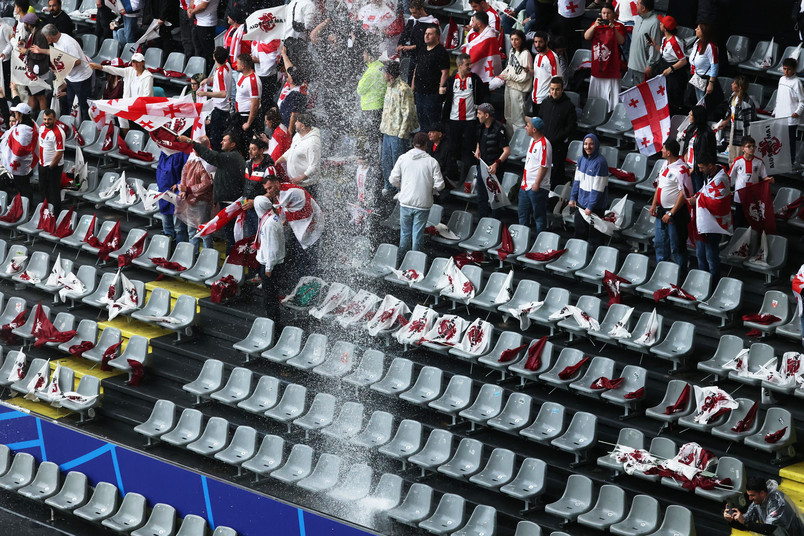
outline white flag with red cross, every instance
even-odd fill
[[[697,199],[695,218],[698,234],[712,233],[719,234],[732,234],[731,213],[731,193],[729,176],[720,168],[716,175],[707,181],[700,190]]]
[[[482,81],[487,83],[501,72],[501,58],[499,44],[497,35],[489,25],[481,33],[476,35],[470,34],[467,39],[468,42],[464,45],[464,51],[470,55],[472,65],[471,70],[480,77]]]
[[[663,144],[669,135],[671,122],[668,101],[666,80],[664,76],[658,76],[619,94],[619,101],[625,105],[628,117],[633,126],[636,145],[641,153],[648,155],[653,155],[660,151]]]
[[[211,111],[213,105],[211,100],[201,103],[193,102],[191,94],[183,97],[142,97],[106,100],[93,100],[89,101],[91,109],[96,109],[100,112],[135,122],[149,132],[166,125],[177,118],[195,119],[200,117],[202,113]]]

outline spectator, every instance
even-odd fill
[[[469,169],[475,163],[473,155],[476,149],[478,132],[477,107],[486,100],[488,89],[487,85],[483,83],[479,76],[471,71],[472,64],[470,56],[464,53],[459,55],[457,59],[457,69],[446,82],[445,102],[442,115],[443,123],[447,125],[448,138],[451,144],[450,149],[451,158],[459,173],[459,178],[466,177]],[[457,160],[461,160],[461,167],[457,168]],[[429,130],[433,129],[432,125]]]
[[[43,196],[53,207],[55,215],[61,211],[61,182],[63,166],[65,133],[56,121],[55,111],[49,108],[44,111],[43,123],[40,127],[39,132],[39,189]]]
[[[481,12],[486,14],[488,18],[488,22],[486,24],[492,28],[496,34],[500,35],[502,31],[500,15],[486,0],[470,0],[469,4],[471,9],[474,13],[473,14]]]
[[[26,39],[18,42],[26,45],[18,45],[19,53],[26,56],[25,61],[29,70],[38,76],[46,79],[50,70],[48,54],[34,52],[35,47],[45,49],[48,45],[48,41],[42,30],[43,26],[37,15],[29,13],[23,16],[21,20],[24,26]],[[18,84],[17,88],[20,95],[20,100],[24,100],[24,95],[28,95],[28,103],[34,115],[47,106],[47,89],[36,86],[27,86],[23,91]]]
[[[123,82],[121,77],[110,73],[106,73],[106,83],[104,87],[102,99],[106,100],[117,99],[123,98],[124,90]],[[110,65],[114,67],[121,67],[125,64],[118,58],[111,60]]]
[[[432,26],[426,29],[424,36],[425,46],[417,52],[417,58],[411,88],[414,93],[417,116],[419,124],[423,131],[428,131],[432,124],[438,121],[441,115],[442,96],[446,91],[446,82],[449,75],[449,55],[439,40],[440,36],[440,29],[436,26]]]
[[[193,0],[179,0],[179,18],[180,38],[182,50],[187,58],[191,57],[194,53],[193,36],[193,20],[188,13]],[[101,3],[105,0],[96,0]]]
[[[510,149],[503,125],[494,119],[494,107],[488,103],[484,103],[477,107],[477,116],[479,123],[477,138],[477,144],[474,154],[475,158],[484,162],[489,168],[489,173],[496,176],[502,174],[502,168],[510,153]],[[496,210],[492,211],[489,204],[487,187],[479,180],[481,176],[480,164],[478,162],[476,177],[477,184],[476,188],[478,207],[477,211],[478,217],[484,217],[490,215],[497,217]]]
[[[741,512],[730,503],[727,504],[723,514],[725,520],[732,528],[761,534],[786,534],[791,536],[804,534],[804,527],[795,506],[787,496],[778,489],[778,484],[772,480],[767,481],[758,477],[752,477],[747,480],[746,491],[750,503],[745,514]]]
[[[704,184],[693,199],[696,209],[695,219],[698,235],[698,239],[696,243],[696,254],[698,262],[698,269],[707,271],[711,274],[713,285],[719,281],[721,272],[719,245],[723,235],[732,235],[730,182],[728,176],[723,168],[717,164],[715,158],[708,154],[701,154],[696,160],[698,169],[704,177]],[[724,200],[722,192],[726,192]]]
[[[502,17],[501,23],[505,33],[512,34],[515,27],[519,26],[519,20],[521,20],[521,24],[520,28],[523,33],[527,34],[531,32],[536,21],[536,14],[537,4],[536,0],[523,0],[512,10],[516,15],[516,19],[509,16]]]
[[[5,124],[8,124],[9,116],[8,103],[7,99],[11,96],[10,87],[10,65],[11,55],[13,48],[12,42],[14,35],[14,29],[6,22],[0,19],[0,68],[2,68],[3,78],[3,82],[0,86],[0,114]]]
[[[577,125],[577,113],[574,105],[564,90],[564,80],[560,77],[554,77],[550,82],[549,96],[543,102],[541,108],[541,117],[544,121],[545,127],[544,134],[551,143],[553,167],[551,181],[555,184],[563,184],[565,180],[565,172],[564,168],[568,150],[569,141]]]
[[[263,116],[267,110],[275,105],[278,87],[278,63],[280,54],[281,44],[281,40],[273,40],[267,43],[256,41],[252,42],[251,51],[255,71],[261,83],[261,104],[260,109]]]
[[[112,11],[106,4],[104,0],[96,0],[95,4],[97,11],[96,18],[94,24],[94,32],[100,44],[103,40],[113,38],[113,33],[111,26],[115,18],[115,17]],[[192,54],[192,49],[190,51]]]
[[[216,35],[216,28],[218,21],[218,15],[217,15],[219,0],[191,0],[190,6],[187,10],[188,17],[193,24],[192,29],[192,38],[194,55],[202,57],[206,59],[206,67],[209,71],[213,64],[213,53],[215,48],[214,39]]]
[[[30,203],[33,203],[33,192],[31,184],[31,178],[35,163],[34,157],[37,146],[35,127],[31,114],[31,107],[24,103],[19,103],[9,110],[14,113],[15,124],[0,138],[0,164],[13,175],[14,189],[23,197],[27,197]]]
[[[139,36],[140,30],[138,25],[138,21],[141,4],[141,0],[120,0],[123,8],[119,13],[122,18],[123,25],[122,29],[116,25],[114,34],[119,43],[123,45],[136,42]]]
[[[321,138],[319,130],[315,125],[312,115],[308,113],[302,113],[295,122],[297,131],[287,152],[278,160],[276,164],[285,163],[288,178],[293,184],[303,187],[316,197],[319,172],[321,160]]]
[[[292,64],[288,55],[287,47],[283,45],[282,54],[286,77],[286,82],[280,93],[278,100],[278,104],[283,123],[288,127],[288,131],[292,136],[295,132],[295,124],[296,116],[307,108],[308,101],[306,80],[306,75],[303,71]]]
[[[253,236],[257,233],[259,220],[253,206],[254,199],[263,192],[263,182],[266,175],[276,175],[273,160],[265,154],[266,145],[261,139],[255,138],[250,140],[248,149],[249,160],[245,162],[245,178],[242,196],[246,200],[243,206],[246,211],[245,221],[243,227],[244,236]]]
[[[207,98],[203,96],[197,95],[201,87],[201,83],[204,79],[204,73],[196,73],[191,75],[189,79],[190,94],[194,103],[201,103],[206,102]]]
[[[650,213],[655,218],[655,228],[654,243],[657,262],[671,260],[680,266],[682,275],[686,274],[688,263],[687,241],[690,216],[687,199],[692,196],[693,188],[689,168],[680,156],[680,144],[674,140],[667,140],[662,148],[662,157],[667,162],[657,178],[656,190],[651,203]]]
[[[775,118],[789,118],[788,123],[791,158],[791,162],[795,164],[796,150],[797,128],[801,122],[801,118],[804,113],[804,87],[796,74],[798,62],[793,58],[785,58],[782,63],[783,76],[779,79],[776,106],[774,112]]]
[[[424,0],[412,0],[409,5],[409,9],[411,16],[408,20],[399,38],[399,43],[396,48],[401,60],[409,59],[408,70],[405,76],[406,82],[410,84],[413,78],[413,73],[415,69],[417,56],[419,51],[425,48],[424,34],[427,29],[439,23],[438,19],[426,12],[424,8]]]
[[[242,53],[252,53],[252,42],[243,38],[245,30],[244,23],[246,19],[246,14],[239,8],[233,8],[228,10],[227,15],[227,22],[229,26],[224,35],[224,40],[223,45],[229,52],[229,64],[235,65],[238,57]]]
[[[282,281],[285,267],[284,263],[286,251],[284,227],[274,208],[274,203],[278,201],[279,181],[275,176],[268,176],[263,183],[266,194],[255,198],[255,209],[259,219],[259,225],[257,241],[259,246],[255,259],[263,266],[260,271],[266,316],[274,321],[275,326],[281,326],[279,301],[280,301],[279,287]]]
[[[286,126],[282,124],[280,112],[275,106],[268,109],[265,115],[265,123],[266,129],[264,133],[261,133],[260,137],[267,145],[269,154],[274,162],[278,162],[279,158],[291,147],[292,138],[289,134]]]
[[[428,133],[428,138],[429,142],[427,151],[439,164],[440,171],[445,181],[454,185],[458,182],[460,178],[450,148],[449,138],[445,134],[445,129],[442,123],[436,123]]]
[[[400,68],[398,62],[390,62],[385,64],[384,70],[386,83],[388,87],[385,94],[380,131],[383,136],[381,155],[384,184],[382,191],[383,196],[388,195],[391,191],[392,186],[389,181],[390,174],[399,156],[405,152],[409,144],[409,137],[412,131],[419,128],[412,89],[406,83],[399,78]]]
[[[532,96],[533,108],[532,106],[534,116],[539,115],[539,107],[544,99],[549,95],[549,83],[554,77],[563,76],[563,71],[560,66],[557,55],[548,48],[548,36],[546,32],[539,31],[534,35],[533,44],[533,49],[535,54],[533,66],[534,74]]]
[[[683,101],[684,88],[688,82],[684,68],[688,63],[683,47],[676,36],[677,28],[676,20],[671,16],[657,16],[663,36],[661,44],[654,42],[653,46],[659,54],[658,59],[648,66],[646,73],[647,79],[660,74],[665,75],[667,82],[668,99],[671,110],[679,110]]]
[[[182,143],[191,143],[194,151],[203,160],[216,167],[216,171],[213,183],[213,202],[222,209],[241,197],[243,194],[245,162],[238,147],[239,134],[233,131],[229,131],[222,137],[221,152],[217,152],[185,136],[179,136],[178,141]],[[234,243],[234,220],[225,227],[226,251],[227,255]]]
[[[413,149],[400,156],[394,166],[389,178],[391,185],[399,189],[400,217],[400,227],[399,258],[403,258],[409,250],[420,251],[420,245],[430,208],[433,204],[433,195],[444,188],[444,183],[437,161],[426,153],[428,134],[419,131],[413,138]]]
[[[792,291],[797,304],[797,314],[799,318],[800,325],[802,326],[802,333],[804,333],[804,263],[799,268],[797,273],[793,276],[792,283]],[[804,347],[804,336],[802,336],[802,344]]]
[[[153,87],[154,79],[152,74],[145,66],[145,59],[143,54],[136,52],[131,59],[131,66],[127,67],[114,67],[110,65],[105,66],[95,63],[90,63],[89,66],[94,70],[101,70],[104,72],[122,77],[123,81],[123,98],[149,97],[154,95]],[[129,125],[127,120],[119,118],[121,129],[126,133]]]
[[[518,203],[518,220],[520,225],[530,225],[531,219],[535,220],[536,234],[547,229],[547,200],[551,185],[552,149],[550,142],[544,135],[545,127],[544,121],[538,117],[532,117],[526,123],[526,131],[532,140],[526,156],[520,193]]]
[[[167,1],[145,0],[142,17],[144,21],[151,21],[156,20],[158,24],[158,37],[150,42],[150,46],[160,47],[166,54],[174,50],[176,44],[174,41],[171,33],[173,29],[179,27],[180,0],[177,3],[176,0]]]
[[[235,92],[235,107],[240,119],[241,128],[245,135],[245,139],[251,139],[257,126],[255,123],[259,116],[260,103],[262,86],[254,70],[254,64],[251,55],[247,53],[242,53],[238,56],[237,63],[237,70],[241,75],[236,85]]]
[[[93,78],[92,70],[89,66],[89,60],[83,52],[81,45],[71,36],[60,33],[55,26],[48,24],[41,30],[47,41],[53,48],[79,59],[74,64],[71,70],[66,76],[66,92],[67,102],[71,104],[78,98],[82,118],[88,118],[88,101],[91,96]],[[50,49],[41,47],[35,44],[30,48],[35,54],[50,54]]]
[[[361,115],[361,125],[360,132],[370,147],[372,154],[378,153],[380,144],[379,129],[382,117],[383,104],[386,90],[386,85],[382,69],[382,62],[376,59],[377,55],[373,51],[373,47],[367,44],[363,51],[363,59],[367,66],[358,83],[357,90],[360,99]],[[415,9],[412,4],[411,9]]]
[[[524,128],[528,96],[533,86],[533,57],[527,47],[525,33],[521,30],[515,30],[510,34],[511,47],[506,68],[500,73],[499,78],[505,81],[505,103],[504,112],[506,134],[510,140],[515,128]]]
[[[210,77],[202,81],[201,86],[205,88],[198,92],[197,96],[210,98],[214,106],[209,116],[208,132],[212,149],[216,150],[220,148],[223,134],[227,127],[229,119],[229,97],[232,80],[230,67],[227,62],[228,55],[226,50],[222,47],[216,47],[213,53],[215,68]]]
[[[719,53],[713,38],[713,29],[711,25],[706,23],[699,23],[695,30],[697,40],[693,45],[689,58],[691,74],[688,91],[690,93],[687,99],[688,104],[693,105],[704,99],[707,110],[711,110],[710,115],[713,119],[717,117],[714,111],[724,99],[722,89],[717,82],[719,71],[718,57]]]
[[[601,10],[600,17],[585,31],[584,38],[592,43],[591,75],[588,94],[589,97],[597,97],[605,99],[608,104],[607,112],[611,112],[618,101],[621,82],[621,75],[620,46],[625,43],[625,27],[614,20],[614,8],[610,3],[606,3]]]
[[[291,0],[287,5],[285,13],[289,15],[289,20],[284,26],[284,37],[283,44],[287,50],[287,54],[293,64],[296,64],[303,68],[312,67],[307,64],[308,60],[308,44],[309,34],[315,27],[316,6],[313,0]]]
[[[164,152],[160,152],[156,173],[156,181],[160,192],[170,191],[176,192],[181,181],[183,168],[188,159],[188,154],[178,151],[169,155]],[[169,236],[176,242],[186,242],[188,238],[185,225],[180,228],[176,227],[175,205],[160,198],[159,203],[159,210],[162,220],[163,234]]]
[[[638,0],[637,5],[637,15],[634,19],[635,23],[631,36],[631,43],[628,60],[628,69],[634,83],[640,83],[644,81],[646,69],[658,59],[658,53],[654,47],[655,43],[661,41],[662,35],[660,31],[658,18],[654,11],[654,0]]]
[[[757,120],[756,107],[747,92],[749,85],[748,81],[744,75],[737,75],[731,85],[732,93],[729,98],[726,113],[722,120],[715,126],[715,130],[722,130],[728,126],[729,130],[728,138],[729,146],[729,162],[730,166],[743,150],[742,136],[747,133],[750,123]]]
[[[734,192],[735,217],[734,224],[735,228],[742,227],[748,227],[749,223],[744,215],[740,198],[739,190],[750,184],[757,184],[760,180],[774,182],[774,178],[768,176],[763,160],[759,157],[755,157],[756,146],[756,142],[753,137],[746,135],[741,137],[742,149],[742,155],[735,158],[729,170],[729,176]]]
[[[201,238],[193,238],[197,231],[198,226],[209,221],[212,216],[213,185],[212,176],[216,171],[215,167],[201,159],[194,150],[189,156],[181,172],[181,178],[178,188],[180,200],[176,207],[176,220],[175,224],[179,233],[188,236],[197,254],[202,244],[205,249],[213,247],[213,239],[211,235],[207,235]],[[209,137],[202,136],[196,141],[207,148],[211,147]]]
[[[699,191],[705,181],[698,168],[698,160],[702,155],[706,154],[714,161],[716,158],[716,142],[714,133],[708,123],[706,109],[702,106],[694,106],[689,114],[690,124],[683,135],[683,157],[686,163],[692,170],[691,175],[694,191]]]
[[[600,142],[594,134],[587,134],[583,140],[583,152],[578,161],[569,203],[569,207],[577,207],[574,218],[575,228],[575,237],[587,240],[593,249],[600,245],[602,237],[600,232],[582,216],[582,211],[587,216],[594,214],[603,219],[607,204],[608,164],[605,158],[600,152]]]
[[[74,25],[68,14],[62,10],[62,0],[48,0],[48,12],[44,18],[45,24],[53,24],[61,32],[71,36],[73,35]]]

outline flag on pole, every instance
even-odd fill
[[[224,227],[227,223],[235,218],[243,211],[241,203],[244,199],[241,197],[223,209],[215,216],[211,220],[206,223],[199,225],[196,235],[192,238],[198,238],[209,235]]]
[[[488,202],[492,210],[511,205],[506,193],[502,189],[501,185],[497,177],[489,172],[489,166],[481,159],[479,161],[480,175],[480,179],[487,191]]]
[[[134,44],[134,52],[138,51],[142,45],[148,41],[158,38],[159,34],[159,22],[157,19],[153,19],[145,32]],[[164,24],[171,25],[166,20]]]
[[[633,126],[636,144],[640,152],[647,155],[652,155],[660,151],[670,132],[670,116],[665,76],[657,76],[619,94],[619,99],[625,106],[628,117]]]
[[[790,173],[793,169],[793,164],[791,160],[790,147],[791,140],[789,139],[788,118],[779,118],[753,122],[749,126],[749,133],[757,142],[757,151],[765,163],[767,173],[772,176],[778,174]]]
[[[51,47],[50,62],[50,68],[54,75],[53,87],[54,92],[57,92],[64,82],[67,76],[72,70],[74,65],[79,59],[55,48]],[[85,61],[85,57],[81,59]]]
[[[464,46],[464,51],[469,54],[472,62],[472,66],[471,70],[480,77],[482,81],[487,83],[501,72],[501,59],[497,35],[493,28],[488,26],[480,34],[467,36],[468,41]]]
[[[277,39],[282,39],[284,34],[284,29],[286,22],[286,5],[256,11],[247,17],[245,24],[245,32],[242,38],[246,40],[268,42]]]
[[[142,97],[106,100],[89,100],[91,106],[103,113],[134,122],[150,132],[167,125],[177,118],[186,118],[191,120],[199,117],[203,111],[211,111],[213,105],[211,100],[201,103],[193,102],[192,95],[181,97]]]

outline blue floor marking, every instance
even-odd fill
[[[112,450],[113,446],[111,444],[107,444],[86,454],[60,465],[60,470],[67,471],[102,455]]]
[[[214,530],[215,528],[214,520],[212,511],[211,504],[206,476],[201,476],[201,480],[206,510],[207,512],[207,519],[210,527]]]
[[[117,481],[117,485],[121,493],[121,494],[125,495],[125,490],[124,488],[116,451],[116,447],[112,444],[110,450],[112,458],[113,464],[114,469]]]
[[[0,421],[19,418],[25,417],[29,417],[29,415],[19,412],[14,411],[10,411],[5,413],[0,414]]]
[[[40,418],[36,418],[36,423],[37,429],[40,445],[41,457],[43,462],[47,461],[47,457],[45,448],[45,444],[42,431],[41,420]]]
[[[304,517],[304,511],[300,508],[298,508],[298,510],[299,532],[300,536],[306,536]]]
[[[7,443],[7,447],[12,450],[19,450],[37,447],[41,447],[41,440],[36,439],[34,440],[24,441],[8,444]]]

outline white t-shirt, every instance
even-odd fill
[[[204,10],[195,14],[195,21],[197,26],[204,27],[212,27],[216,26],[218,21],[217,12],[219,0],[208,0],[208,5]],[[194,1],[192,5],[196,5]]]
[[[236,109],[238,113],[245,114],[249,113],[252,105],[251,98],[260,98],[262,89],[261,84],[255,72],[247,76],[241,76],[236,85]]]
[[[739,156],[734,161],[729,171],[729,176],[734,187],[734,200],[737,204],[741,202],[739,196],[738,191],[743,188],[749,183],[757,183],[768,176],[764,162],[761,158],[755,157],[750,161],[746,160],[744,156]]]
[[[545,189],[549,191],[552,165],[552,145],[544,135],[539,140],[535,140],[531,142],[525,161],[522,184],[522,190],[530,190],[535,183],[536,176],[540,168],[546,168],[547,170],[540,184],[540,189]]]
[[[261,42],[252,42],[251,50],[251,54],[260,60],[253,65],[258,77],[264,77],[276,74],[277,61],[281,50],[281,40],[273,40],[267,43]]]
[[[662,42],[661,49],[661,55],[664,60],[673,65],[686,56],[683,49],[678,42],[677,37],[673,35],[669,38],[665,37]]]
[[[84,81],[92,76],[92,70],[89,66],[89,60],[84,53],[80,44],[72,37],[61,32],[60,39],[51,45],[56,49],[79,59],[81,63],[76,63],[70,72],[66,77],[67,81],[75,83]]]
[[[225,97],[219,97],[211,98],[215,108],[220,110],[227,111],[229,110],[229,102],[230,88],[232,81],[231,70],[228,64],[224,64],[224,65],[216,67],[211,78],[212,84],[212,92],[225,92]]]
[[[665,209],[671,209],[675,204],[679,195],[691,195],[692,191],[692,184],[689,169],[682,159],[678,159],[676,162],[666,165],[657,178],[657,201],[659,205]]]
[[[58,125],[54,125],[53,129],[47,128],[44,125],[40,126],[39,143],[39,155],[40,165],[49,166],[57,152],[64,152],[64,134],[62,130]]]

